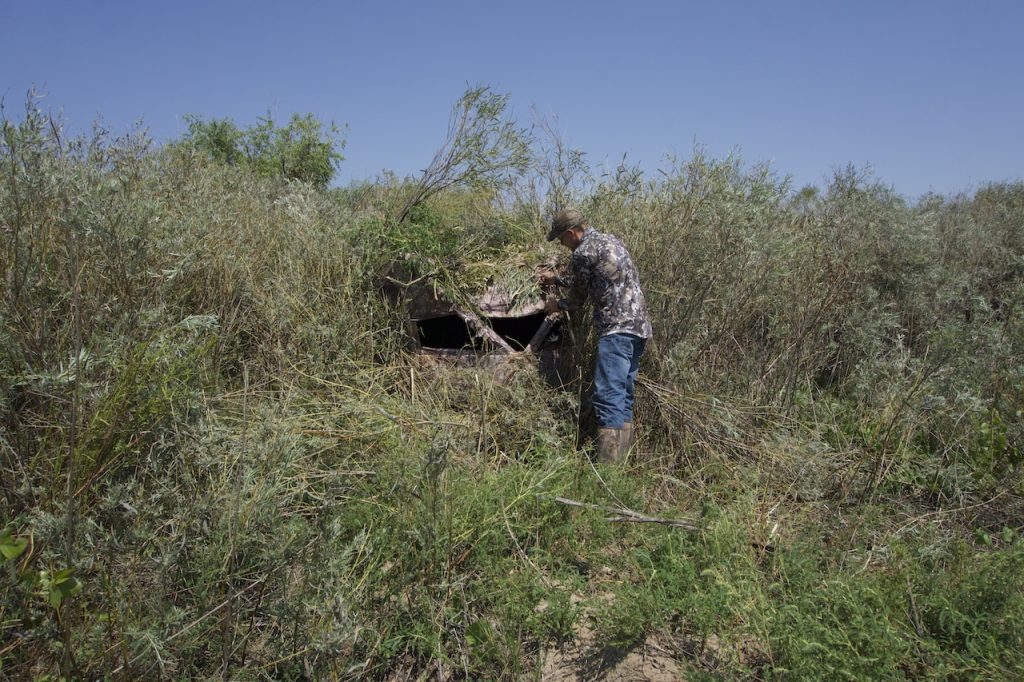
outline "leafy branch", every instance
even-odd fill
[[[507,114],[508,96],[492,92],[488,86],[477,86],[467,90],[454,106],[445,140],[403,204],[394,222],[401,223],[407,219],[414,208],[431,197],[453,186],[498,187],[527,170],[531,160],[530,148],[532,140],[527,130],[518,126]]]

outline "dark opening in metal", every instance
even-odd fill
[[[522,351],[528,348],[532,340],[538,346],[551,336],[553,332],[550,321],[538,339],[538,335],[545,321],[545,312],[540,312],[519,316],[505,316],[484,318],[490,327],[481,334],[476,332],[466,319],[458,315],[446,315],[415,320],[417,338],[421,348],[435,350],[470,350],[479,351],[496,348],[498,344],[494,343],[494,334],[506,343],[511,350]],[[493,330],[492,339],[483,338]]]
[[[488,319],[492,329],[508,343],[514,350],[524,350],[538,331],[545,318],[544,311],[533,314],[509,317],[492,317]]]
[[[440,317],[429,318],[416,321],[419,343],[423,348],[434,349],[473,349],[477,350],[483,348],[483,340],[472,331],[464,319],[456,315],[448,315]]]

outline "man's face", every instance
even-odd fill
[[[574,229],[568,229],[559,236],[559,241],[562,245],[571,250],[574,251],[579,244],[579,239]]]

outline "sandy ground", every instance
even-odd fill
[[[575,639],[558,648],[550,648],[542,651],[538,659],[540,670],[539,679],[545,681],[563,682],[576,681],[641,681],[664,682],[684,679],[668,650],[654,636],[627,649],[607,648],[601,646],[592,630],[584,626],[579,629]]]

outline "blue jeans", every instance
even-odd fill
[[[622,428],[625,421],[632,421],[633,413],[635,379],[638,371],[640,359],[647,340],[625,332],[603,336],[599,339],[597,348],[593,402],[596,418],[599,426],[606,428]]]

